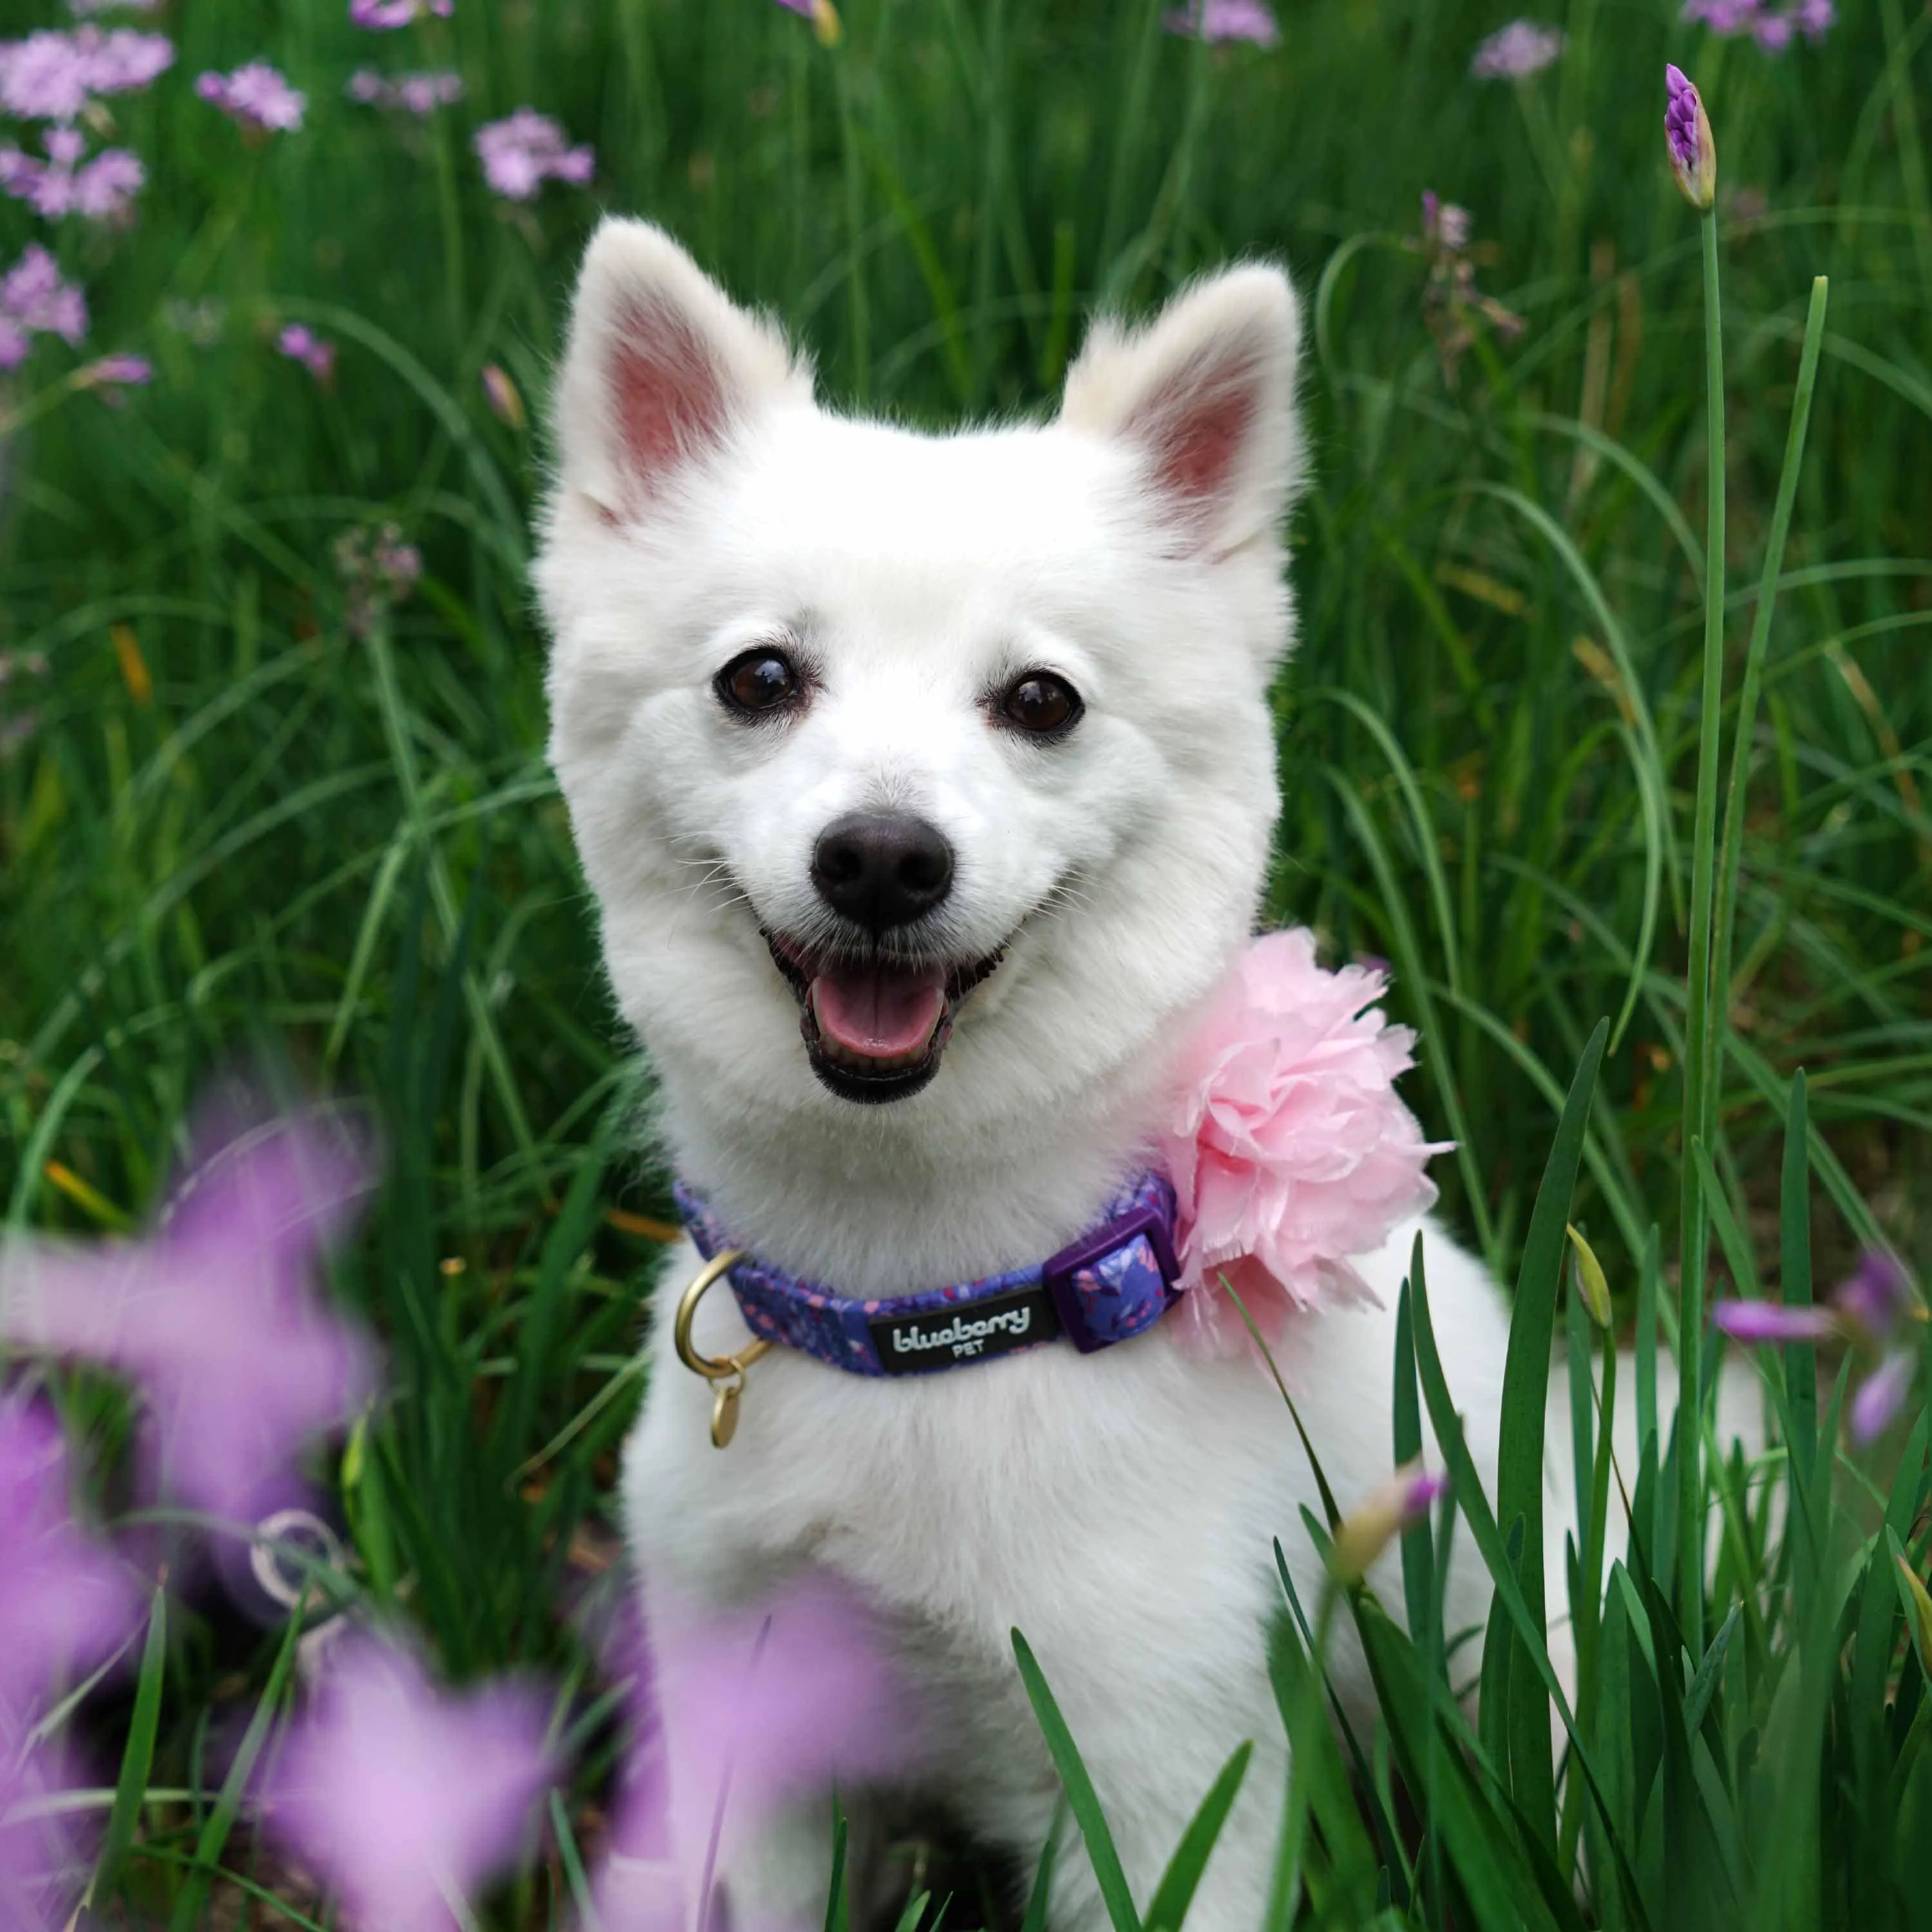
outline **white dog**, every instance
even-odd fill
[[[656,1066],[668,1154],[730,1240],[765,1264],[858,1298],[893,1296],[1036,1265],[1094,1226],[1147,1159],[1190,1018],[1251,939],[1277,808],[1269,684],[1292,638],[1279,531],[1299,473],[1297,302],[1278,270],[1248,265],[1197,284],[1144,332],[1094,328],[1052,422],[932,437],[820,409],[806,364],[652,226],[608,222],[584,265],[558,404],[560,464],[538,577],[554,636],[552,755],[597,901],[615,994]],[[920,1780],[978,1835],[1030,1862],[1048,1834],[1059,1786],[1012,1661],[1010,1630],[1028,1636],[1080,1746],[1142,1902],[1215,1772],[1244,1738],[1258,1754],[1190,1918],[1206,1932],[1262,1922],[1287,1759],[1264,1670],[1264,1625],[1280,1602],[1270,1541],[1280,1536],[1307,1600],[1320,1580],[1298,1514],[1316,1489],[1277,1392],[1256,1359],[1202,1360],[1160,1329],[1092,1354],[1059,1342],[941,1375],[847,1375],[782,1346],[749,1366],[735,1441],[712,1446],[713,1390],[673,1352],[676,1296],[700,1263],[688,1244],[674,1255],[657,1311],[648,1402],[625,1466],[627,1523],[645,1576],[726,1603],[803,1567],[836,1573],[879,1604],[937,1713]],[[1345,1511],[1389,1474],[1394,1312],[1415,1226],[1358,1261],[1383,1308],[1298,1318],[1280,1359]],[[1480,1467],[1492,1468],[1508,1323],[1486,1275],[1430,1224],[1431,1297],[1448,1372]],[[728,1872],[739,1924],[807,1924],[822,1915],[831,1846],[822,1804]],[[1106,1922],[1088,1861],[1070,1846],[1054,1874],[1053,1923],[1091,1932]],[[752,1340],[722,1288],[699,1307],[694,1346],[716,1360]],[[1481,1619],[1487,1584],[1472,1550],[1456,1568],[1450,1628]],[[1358,1656],[1336,1661],[1344,1696],[1369,1695]]]

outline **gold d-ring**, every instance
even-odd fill
[[[710,1434],[715,1446],[724,1448],[735,1434],[740,1398],[744,1387],[746,1370],[772,1347],[770,1340],[754,1336],[734,1354],[718,1359],[700,1354],[692,1344],[691,1330],[698,1306],[706,1291],[736,1263],[746,1257],[743,1250],[724,1251],[706,1263],[683,1292],[674,1318],[673,1340],[676,1354],[685,1366],[716,1386]]]

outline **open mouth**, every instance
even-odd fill
[[[767,930],[764,935],[775,962],[800,1001],[802,1034],[813,1071],[824,1084],[842,1097],[862,1103],[881,1103],[908,1097],[922,1088],[936,1072],[962,1002],[1001,962],[1004,947],[970,963],[908,962],[878,953],[818,952]]]

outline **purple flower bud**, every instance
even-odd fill
[[[1677,67],[1666,64],[1667,109],[1665,124],[1667,154],[1674,177],[1687,202],[1700,212],[1710,210],[1714,199],[1717,161],[1714,138],[1708,119],[1696,88]]]
[[[493,412],[508,427],[520,432],[526,427],[526,416],[521,397],[512,378],[500,366],[493,364],[484,366],[481,374],[481,382],[488,403]]]
[[[1792,1342],[1804,1343],[1821,1342],[1838,1332],[1839,1324],[1832,1310],[1816,1306],[1792,1306],[1757,1300],[1729,1299],[1717,1301],[1709,1312],[1713,1326],[1732,1339],[1749,1343]]]
[[[1848,1418],[1849,1431],[1855,1445],[1867,1448],[1882,1435],[1896,1417],[1910,1391],[1914,1378],[1915,1358],[1912,1352],[1899,1351],[1888,1355],[1878,1369],[1864,1379],[1851,1401]]]
[[[1890,1254],[1873,1248],[1864,1252],[1854,1272],[1835,1289],[1832,1300],[1842,1315],[1875,1341],[1886,1342],[1915,1306],[1914,1297],[1904,1271]]]
[[[1337,1526],[1334,1543],[1331,1568],[1337,1580],[1346,1584],[1358,1582],[1397,1537],[1423,1522],[1433,1504],[1449,1488],[1446,1477],[1430,1472],[1418,1460],[1398,1470]]]

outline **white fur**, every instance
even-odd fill
[[[1252,932],[1276,811],[1269,677],[1292,640],[1277,530],[1298,470],[1295,299],[1277,270],[1245,266],[1180,295],[1149,332],[1096,328],[1055,422],[934,437],[824,412],[775,332],[735,310],[664,235],[638,223],[608,222],[585,263],[559,400],[560,478],[547,514],[538,579],[552,630],[553,757],[599,908],[611,984],[656,1069],[668,1154],[740,1240],[771,1261],[859,1294],[921,1288],[1040,1259],[1082,1229],[1138,1162],[1168,1101],[1172,1046]],[[737,1441],[722,1454],[707,1439],[710,1391],[671,1355],[668,1304],[694,1264],[688,1246],[672,1256],[657,1310],[646,1410],[625,1459],[626,1518],[643,1574],[729,1600],[808,1564],[851,1579],[880,1603],[937,1706],[920,1780],[980,1832],[1030,1862],[1047,1833],[1058,1786],[1011,1660],[1011,1628],[1030,1639],[1090,1766],[1142,1903],[1214,1772],[1244,1737],[1261,1754],[1190,1919],[1204,1932],[1258,1922],[1286,1768],[1263,1660],[1277,1535],[1308,1598],[1319,1582],[1298,1511],[1316,1493],[1278,1394],[1255,1362],[1196,1360],[1163,1331],[1089,1358],[1058,1346],[932,1378],[867,1382],[780,1349],[751,1370]],[[940,826],[958,855],[946,940],[962,959],[1013,940],[1004,964],[968,999],[937,1078],[914,1098],[863,1108],[818,1085],[758,926],[810,930],[812,842],[842,812],[890,802]],[[1298,1319],[1280,1357],[1344,1509],[1388,1473],[1393,1311],[1413,1228],[1363,1263],[1384,1310]],[[1507,1321],[1484,1273],[1432,1224],[1427,1230],[1436,1326],[1480,1463],[1492,1465]],[[611,392],[626,330],[669,326],[706,345],[706,408],[669,456],[626,447]],[[724,716],[710,680],[739,650],[786,632],[803,640],[823,686],[798,722],[750,730]],[[822,1908],[829,1837],[816,1813],[729,1875],[751,1922],[812,1923]],[[1088,710],[1066,743],[1043,750],[988,724],[982,694],[1036,666],[1070,678]],[[1071,1932],[1105,1923],[1088,1862],[1073,1848],[1058,1863],[1054,1924]],[[1240,434],[1208,488],[1174,488],[1202,414],[1221,408]],[[703,1306],[699,1346],[724,1353],[746,1334],[724,1292]],[[1481,1567],[1466,1552],[1451,1597],[1452,1628],[1485,1613]],[[1344,1652],[1339,1682],[1358,1706],[1368,1694],[1359,1660]]]

